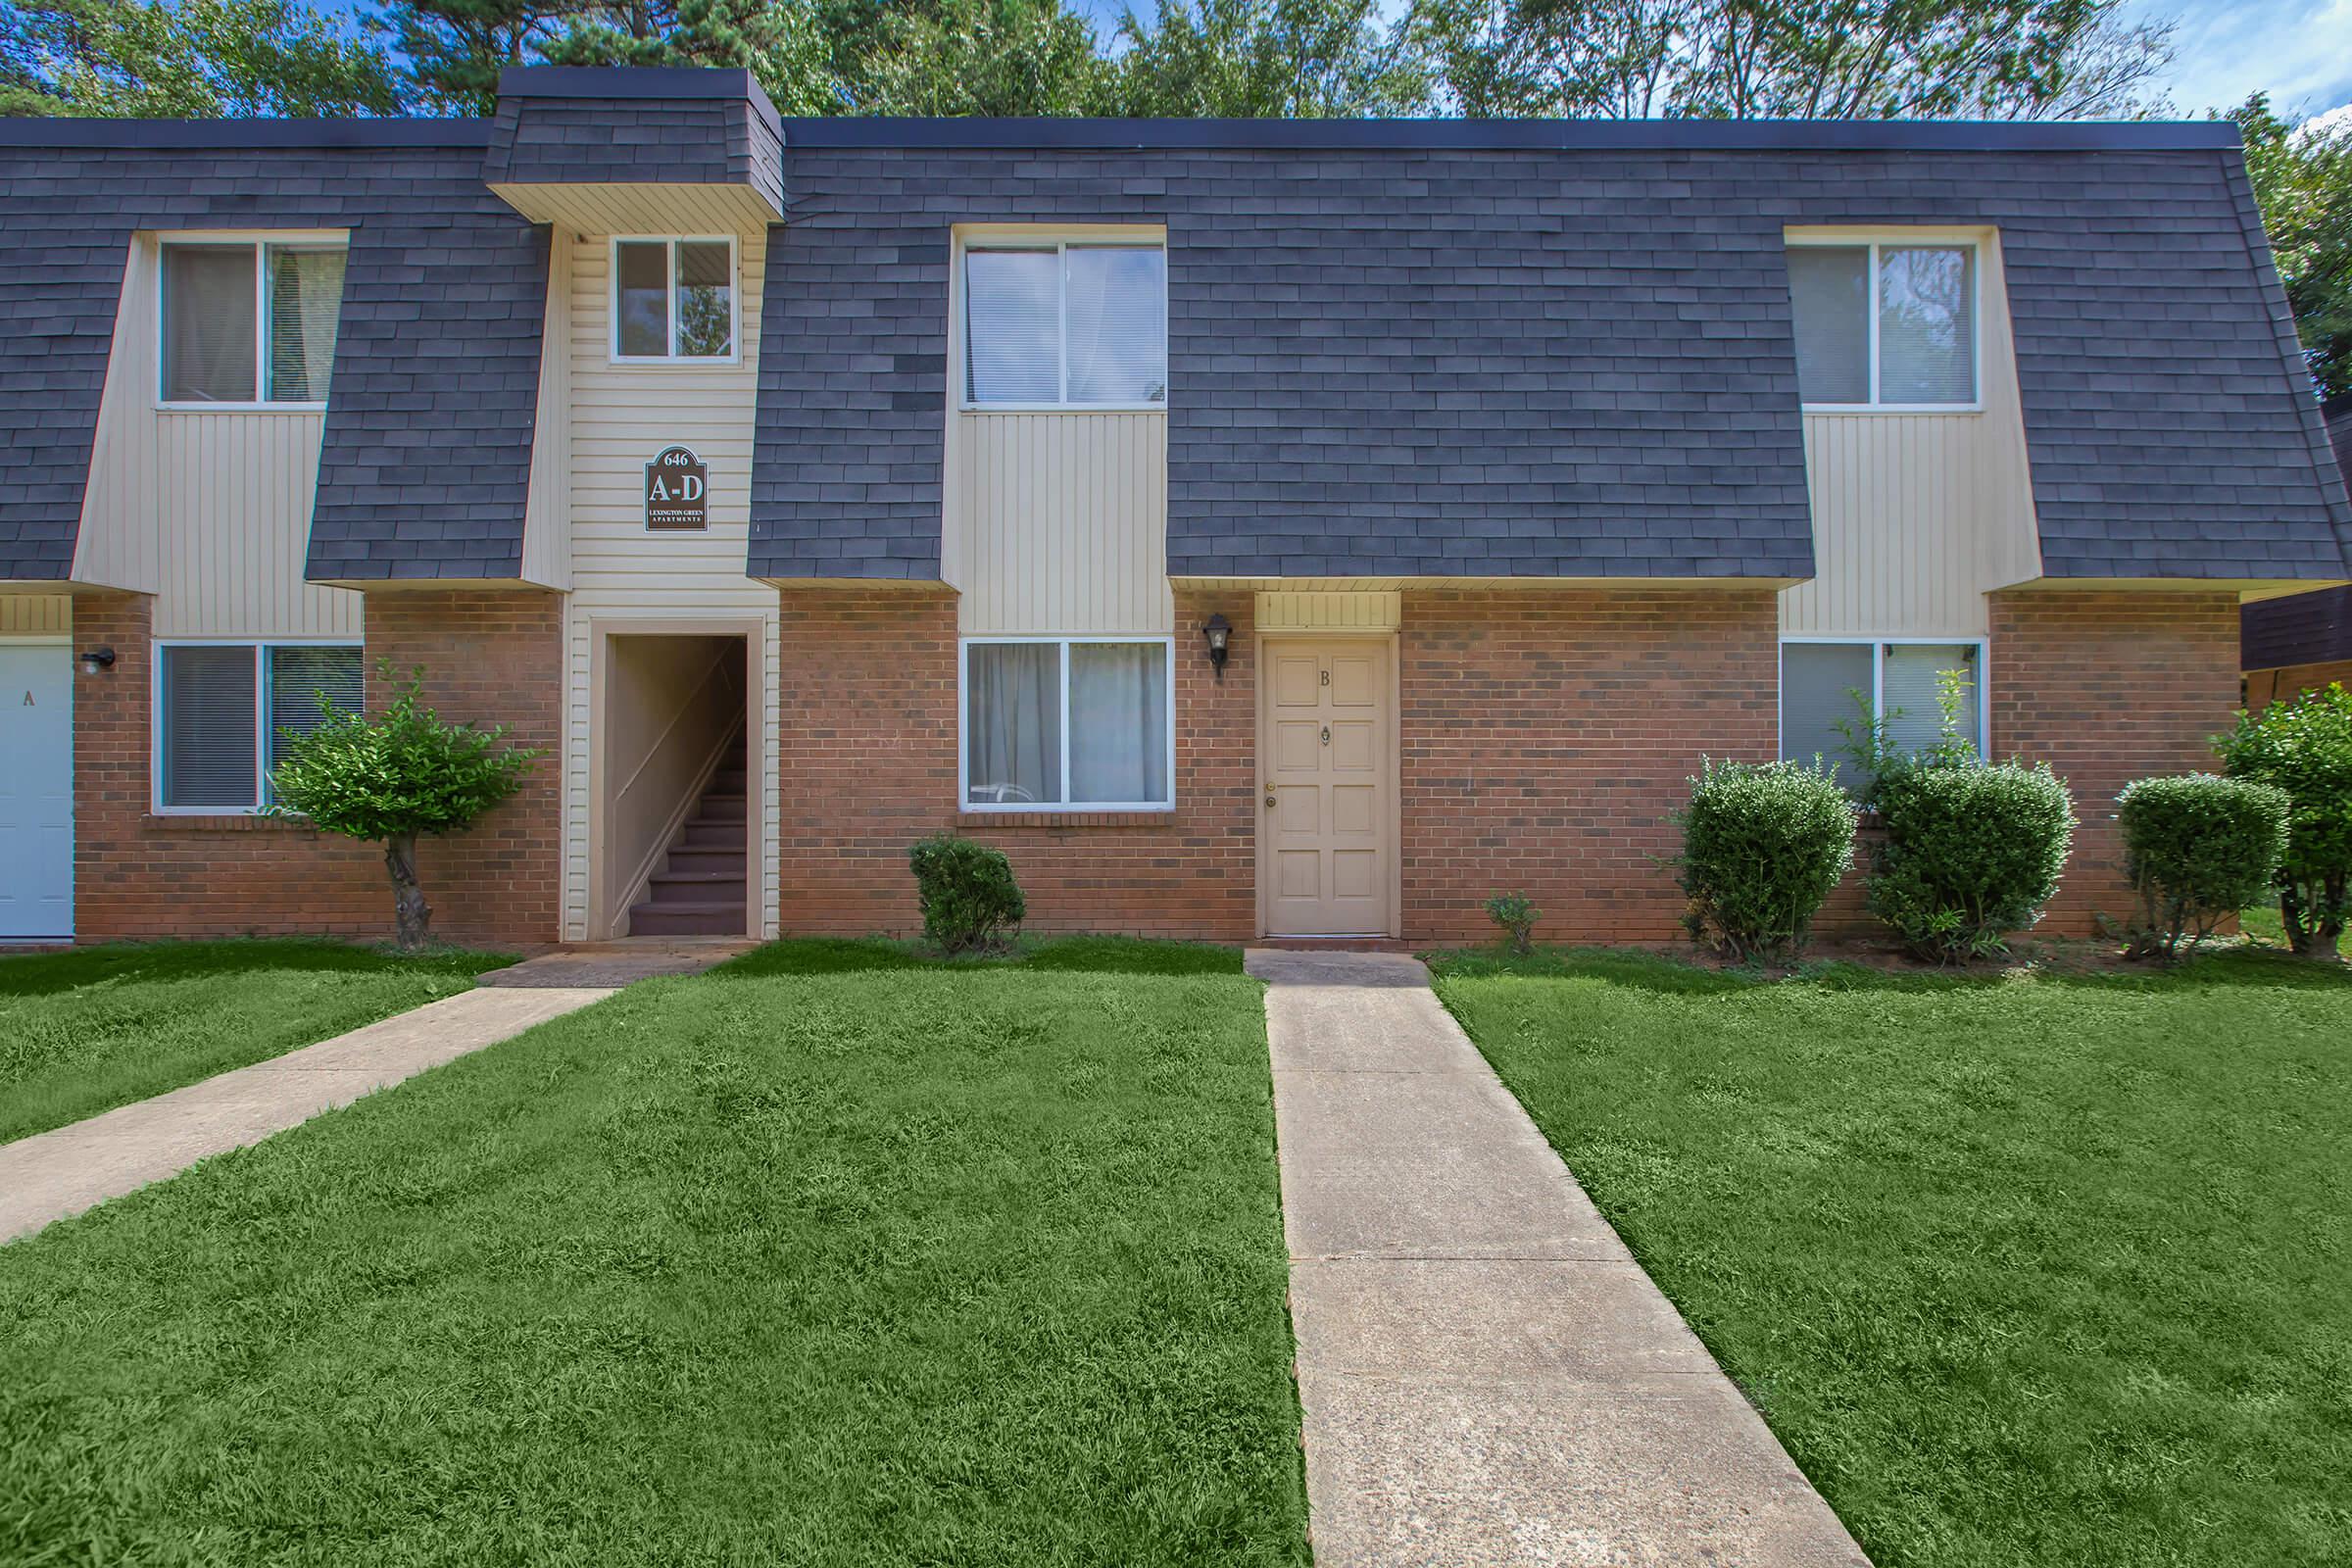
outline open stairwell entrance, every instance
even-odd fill
[[[749,760],[752,673],[745,635],[613,634],[608,637],[603,663],[601,805],[597,834],[601,874],[595,878],[600,933],[615,937],[728,937],[755,932],[757,811]]]

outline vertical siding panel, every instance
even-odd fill
[[[1083,632],[1163,633],[1173,625],[1173,603],[1165,572],[1166,457],[1164,414],[1135,412],[1110,414],[960,414],[954,466],[946,481],[957,500],[949,558],[962,563],[960,617],[966,633]]]

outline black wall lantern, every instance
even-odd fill
[[[1209,657],[1217,681],[1221,683],[1223,673],[1229,655],[1231,625],[1222,613],[1214,613],[1204,624],[1202,629]]]
[[[108,669],[116,662],[117,657],[115,650],[109,646],[84,651],[79,657],[80,668],[85,675],[95,676]]]

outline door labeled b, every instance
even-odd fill
[[[1394,871],[1390,646],[1383,640],[1303,639],[1267,641],[1259,757],[1264,772],[1261,872],[1269,936],[1386,935],[1391,930],[1391,892]]]
[[[66,644],[0,645],[0,757],[8,760],[0,770],[0,942],[71,937],[73,933],[74,869],[72,684],[73,653]]]

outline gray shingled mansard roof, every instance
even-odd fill
[[[2253,670],[2352,661],[2352,586],[2341,586],[2255,602],[2241,609],[2241,669]],[[2327,429],[2337,466],[2352,481],[2352,396],[2344,396],[2327,406]]]
[[[769,246],[751,554],[755,575],[935,577],[947,329],[947,225],[961,220],[1166,223],[1169,249],[1169,569],[1174,576],[1808,576],[1813,564],[1782,231],[1798,223],[1998,224],[2001,234],[2046,572],[2057,577],[2343,577],[2352,517],[2325,446],[2230,125],[910,122],[785,121],[789,227]]]
[[[316,499],[310,573],[322,578],[512,577],[518,569],[544,311],[548,238],[488,193],[480,173],[489,127],[484,122],[247,122],[193,123],[66,120],[0,122],[0,180],[10,214],[0,230],[0,455],[12,477],[0,490],[0,579],[61,580],[69,574],[129,239],[136,229],[349,227],[349,259]]]
[[[1169,560],[1177,576],[1806,576],[1813,568],[1782,229],[1819,222],[2000,226],[2046,572],[2056,577],[2344,577],[2352,517],[2292,353],[2292,331],[2228,125],[2000,126],[1939,124],[774,121],[743,74],[538,72],[514,73],[496,122],[1,122],[0,280],[0,578],[61,579],[69,569],[126,243],[135,228],[350,226],[353,246],[312,539],[313,577],[502,577],[518,571],[544,300],[547,238],[487,192],[487,179],[755,179],[779,129],[788,224],[769,243],[748,568],[760,577],[937,578],[946,388],[949,224],[973,220],[1149,222],[1169,231]]]

